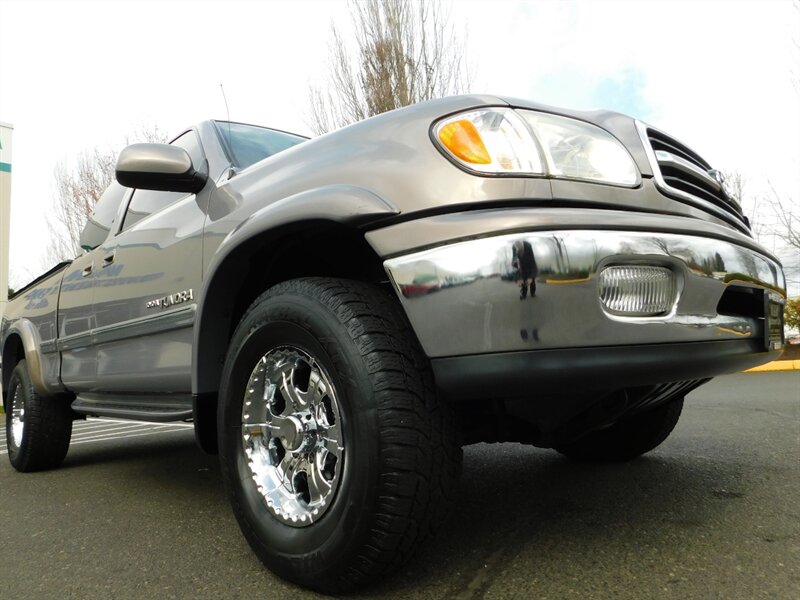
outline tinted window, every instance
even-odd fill
[[[303,137],[271,129],[255,126],[229,122],[217,121],[216,125],[226,144],[235,165],[240,168],[244,168],[300,143],[308,139]]]
[[[92,213],[88,218],[80,237],[80,247],[87,251],[94,249],[105,241],[116,217],[120,205],[128,189],[113,181],[95,205]]]
[[[123,229],[127,229],[140,220],[170,205],[176,201],[187,196],[186,192],[170,192],[138,189],[135,190],[127,208],[123,224]],[[188,131],[170,143],[186,150],[190,157],[195,168],[200,168],[205,158],[195,131]]]

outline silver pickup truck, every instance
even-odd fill
[[[679,418],[685,395],[711,377],[768,362],[781,354],[785,280],[778,260],[753,240],[747,219],[719,173],[694,151],[662,131],[618,113],[571,111],[498,97],[460,96],[424,103],[382,115],[315,139],[233,122],[207,121],[187,130],[171,143],[130,145],[119,155],[115,183],[105,193],[82,234],[83,255],[50,271],[14,296],[0,326],[3,398],[11,464],[20,472],[57,467],[67,455],[73,420],[92,416],[157,421],[192,420],[200,447],[219,454],[226,489],[244,535],[264,564],[286,579],[329,593],[351,589],[403,563],[436,528],[456,498],[462,446],[481,441],[514,441],[556,450],[576,460],[630,460],[664,442]]]

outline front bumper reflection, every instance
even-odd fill
[[[752,250],[725,241],[688,235],[584,230],[521,233],[464,241],[388,260],[384,263],[421,344],[430,358],[524,350],[703,341],[765,337],[764,310],[751,308],[759,302],[744,302],[740,310],[735,303],[725,302],[722,315],[718,309],[724,293],[732,287],[782,303],[785,296],[785,282],[780,264]],[[669,268],[675,276],[678,292],[675,303],[662,315],[644,317],[625,317],[605,311],[599,298],[598,275],[608,265],[651,265]]]

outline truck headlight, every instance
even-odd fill
[[[610,134],[597,126],[570,118],[528,110],[515,110],[510,108],[492,107],[454,115],[435,124],[433,133],[440,146],[459,163],[470,170],[488,174],[536,175],[570,179],[595,181],[613,185],[634,186],[638,184],[639,174],[631,156],[622,144]]]

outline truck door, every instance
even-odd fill
[[[133,191],[117,235],[111,237],[100,247],[99,268],[104,274],[96,282],[93,308],[96,324],[94,335],[97,362],[96,392],[187,394],[191,392],[192,328],[195,316],[196,296],[200,289],[202,274],[202,233],[208,199],[213,184],[209,183],[199,194],[141,190]],[[172,142],[188,152],[195,166],[203,165],[205,158],[197,133],[191,129]]]
[[[94,321],[92,312],[96,255],[90,252],[75,259],[65,271],[60,290],[58,294],[53,295],[53,305],[58,299],[58,348],[61,352],[61,380],[71,390],[79,392],[90,390],[94,383],[96,360],[95,349],[91,344],[91,332],[94,327]]]
[[[47,291],[47,297],[40,300],[46,306],[49,301],[54,306],[58,302],[58,338],[57,347],[60,352],[60,380],[71,390],[77,392],[86,392],[94,389],[96,374],[96,349],[93,344],[95,324],[93,308],[94,290],[98,280],[110,273],[102,268],[101,252],[97,249],[110,234],[122,203],[130,190],[112,182],[95,206],[81,234],[80,245],[87,253],[79,256],[66,268],[60,285],[50,287]],[[50,339],[40,331],[43,342]]]

